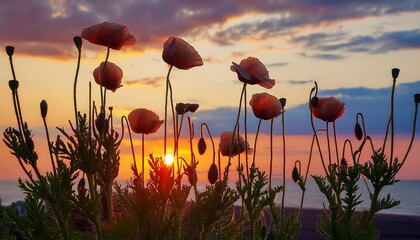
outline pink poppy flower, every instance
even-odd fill
[[[275,80],[269,78],[269,73],[264,64],[258,59],[254,57],[249,57],[242,60],[239,65],[233,62],[232,61],[231,71],[236,72],[240,81],[252,85],[257,84],[265,88],[270,89],[275,85]]]
[[[222,155],[225,156],[229,156],[232,142],[232,137],[233,139],[232,153],[231,156],[235,156],[243,152],[248,148],[248,154],[252,154],[253,150],[254,149],[250,148],[248,143],[244,140],[242,136],[239,136],[239,139],[237,134],[233,134],[233,132],[231,131],[226,131],[221,134],[220,142],[219,145],[219,149]]]
[[[162,57],[164,61],[170,65],[174,66],[179,69],[187,70],[193,67],[204,65],[201,57],[198,53],[190,44],[183,40],[183,39],[171,36],[164,42],[163,46],[163,50]]]
[[[313,116],[327,122],[332,122],[344,115],[345,110],[344,105],[346,104],[339,100],[334,97],[322,97],[324,98],[319,98],[317,103],[316,106],[312,107],[311,106],[312,110]]]
[[[271,95],[267,93],[260,93],[256,94],[253,94],[253,95],[249,103],[256,117],[265,120],[269,120],[278,116],[282,113],[283,108],[280,102],[276,97]]]
[[[95,79],[95,82],[100,85],[111,91],[115,92],[117,88],[121,87],[121,80],[123,76],[123,71],[115,64],[111,62],[107,62],[104,70],[104,66],[105,62],[102,62],[99,67],[98,67],[93,71],[93,75]],[[102,75],[103,72],[103,77]]]
[[[157,114],[150,110],[143,108],[138,108],[129,113],[128,118],[132,131],[136,133],[142,133],[148,135],[146,134],[154,133],[159,129],[163,122],[163,120],[159,120],[159,116]]]
[[[94,44],[95,44],[111,48],[117,50],[121,50],[122,46],[126,46],[133,45],[136,41],[134,36],[130,34],[127,26],[119,25],[121,24],[106,22],[98,24],[83,29],[81,36],[83,38]]]

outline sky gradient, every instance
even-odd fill
[[[135,108],[145,107],[154,111],[163,119],[164,108],[165,78],[169,66],[161,58],[163,42],[170,36],[179,36],[192,44],[202,57],[205,65],[187,71],[175,69],[171,75],[175,102],[188,102],[200,104],[200,108],[192,117],[197,126],[204,121],[210,126],[213,136],[219,136],[222,131],[232,130],[236,116],[241,87],[236,74],[230,71],[231,62],[237,63],[249,56],[257,57],[265,64],[276,84],[272,89],[268,90],[255,86],[248,86],[248,100],[255,93],[266,91],[274,96],[287,98],[285,117],[286,132],[291,139],[311,134],[308,109],[306,103],[314,81],[318,83],[321,96],[336,96],[346,103],[346,114],[337,123],[338,133],[351,137],[356,114],[361,111],[365,116],[368,133],[377,136],[383,135],[389,110],[389,101],[391,81],[391,69],[397,67],[401,69],[396,96],[396,129],[402,142],[402,150],[406,150],[406,138],[411,132],[414,105],[412,95],[420,91],[420,72],[418,66],[420,43],[420,1],[414,1],[328,1],[221,1],[162,1],[158,0],[138,1],[113,1],[17,0],[0,2],[0,44],[2,48],[0,56],[0,112],[0,130],[16,125],[13,112],[11,95],[7,83],[12,77],[4,47],[9,44],[16,47],[14,58],[15,69],[19,82],[23,115],[38,139],[37,150],[44,151],[43,127],[39,112],[39,102],[44,99],[49,103],[48,123],[54,136],[54,127],[68,127],[68,119],[73,120],[72,92],[77,53],[72,41],[73,37],[81,34],[83,28],[105,21],[120,23],[127,26],[136,38],[136,44],[118,51],[111,51],[110,59],[124,70],[123,86],[114,93],[108,93],[108,103],[114,107],[115,122]],[[105,57],[106,49],[83,41],[82,62],[78,85],[78,103],[80,111],[87,112],[88,82],[93,80],[92,72]],[[0,178],[15,178],[22,175],[15,160],[2,143],[0,149]],[[399,176],[408,179],[419,179],[420,175],[410,169],[419,168],[418,157],[413,151],[412,158]],[[255,133],[257,121],[249,110],[249,129],[251,134]],[[162,129],[147,138],[152,146],[162,135]],[[98,88],[93,81],[93,97],[99,99]],[[268,133],[268,124],[264,123],[262,133]],[[301,145],[300,152],[309,149],[309,145]],[[281,127],[276,124],[275,133],[280,134]],[[419,143],[415,142],[413,148],[420,148]],[[128,171],[121,178],[130,176]]]

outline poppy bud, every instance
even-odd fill
[[[35,145],[34,147],[34,143],[32,139],[30,138],[29,137],[26,141],[26,145],[30,152],[33,152]]]
[[[293,168],[292,174],[292,178],[295,183],[297,182],[300,176],[300,175],[296,166]]]
[[[363,137],[363,131],[359,123],[356,123],[354,129],[354,134],[356,138],[360,141]]]
[[[177,103],[175,107],[176,113],[179,115],[181,115],[185,113],[186,109],[186,104],[182,103]]]
[[[48,109],[48,105],[46,101],[44,100],[43,99],[40,103],[40,109],[42,118],[45,118],[47,114]]]
[[[310,105],[312,107],[316,107],[318,103],[319,98],[316,96],[315,96],[311,98]]]
[[[189,112],[193,113],[199,108],[199,104],[193,103],[191,104],[186,104],[186,111],[184,112]]]
[[[420,94],[416,93],[418,94],[414,94],[414,100],[415,104],[418,104],[420,101]]]
[[[200,155],[203,155],[205,153],[206,149],[206,143],[203,137],[201,137],[198,142],[198,151]]]
[[[286,106],[286,100],[288,99],[284,98],[280,98],[279,100],[283,108]]]
[[[75,45],[78,50],[80,51],[82,46],[82,38],[79,36],[75,36],[73,39]]]
[[[100,113],[97,117],[95,124],[96,124],[96,129],[97,129],[99,133],[103,133],[108,131],[108,127],[109,127],[108,121],[105,116],[105,113]]]
[[[210,184],[214,184],[217,181],[218,177],[218,171],[217,167],[215,163],[213,163],[210,167],[208,174],[208,179]]]
[[[393,68],[392,71],[392,78],[394,79],[398,78],[400,70],[397,68]]]
[[[15,47],[13,46],[7,46],[5,47],[7,55],[10,57],[12,57],[12,56],[14,53]]]
[[[197,183],[197,175],[195,170],[193,166],[188,166],[187,168],[188,176],[188,180],[191,185],[191,186],[195,186]]]
[[[19,86],[19,82],[16,80],[9,80],[9,87],[13,92],[13,90],[17,90]]]
[[[345,173],[347,173],[347,169],[348,165],[346,159],[344,158],[342,158],[340,162],[340,166],[342,171]]]

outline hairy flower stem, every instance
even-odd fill
[[[257,147],[257,142],[258,138],[261,125],[262,119],[259,119],[259,120],[256,133],[254,144],[254,148],[253,157],[252,166],[255,166],[256,151]]]
[[[390,156],[390,164],[391,164],[393,160],[393,156],[394,136],[394,102],[395,88],[396,80],[394,77],[393,82],[393,83],[391,91],[391,104],[390,108],[391,108],[390,112],[390,116],[388,121],[383,144],[382,150],[382,154],[385,150],[386,145],[389,129],[390,125],[391,127],[391,137]]]
[[[165,101],[164,126],[164,156],[166,156],[167,146],[167,112],[168,104],[169,86],[170,85],[169,78],[170,74],[173,67],[173,65],[171,65],[168,71],[166,79]]]
[[[76,128],[78,131],[79,127],[78,115],[77,108],[77,94],[76,96],[77,91],[76,91],[78,76],[80,67],[81,57],[81,49],[78,49],[78,57],[76,70],[74,82],[73,92],[74,110],[76,124]]]
[[[271,119],[270,124],[270,157],[269,174],[269,180],[268,185],[269,183],[269,189],[272,189],[272,171],[273,153],[273,125],[274,121],[275,120]]]
[[[327,147],[328,153],[329,167],[332,164],[331,159],[331,149],[330,145],[329,132],[329,125],[328,123],[330,122],[326,121],[326,131]]]
[[[398,172],[399,170],[404,164],[407,158],[412,146],[416,132],[416,125],[418,109],[418,103],[416,103],[415,106],[414,118],[413,120],[412,133],[410,141],[409,146],[401,164],[402,165],[398,168]]]
[[[120,142],[124,136],[124,121],[125,121],[127,126],[130,142],[131,151],[133,159],[133,168],[134,174],[137,178],[138,176],[138,172],[136,160],[134,148],[131,132],[130,127],[128,120],[126,116],[123,116],[122,118],[121,116],[122,134]],[[144,155],[143,158],[144,160]]]
[[[49,132],[47,125],[46,119],[44,116],[43,121],[44,125],[46,134],[47,141],[49,153],[52,165],[52,167],[54,175],[57,175],[56,169],[53,156],[52,152],[52,148],[50,139]]]
[[[283,147],[283,174],[282,172],[283,178],[283,182],[282,187],[283,185],[282,196],[281,215],[283,218],[284,214],[284,204],[285,200],[286,184],[286,145],[285,126],[285,118],[284,113],[283,111],[282,118],[282,137],[283,143],[282,141]]]
[[[142,138],[142,168],[141,177],[142,185],[144,188],[145,180],[145,156],[144,158],[145,154],[145,150],[144,143],[145,145],[144,137],[144,133],[141,134]],[[136,167],[135,167],[136,169],[138,168]],[[134,164],[136,164],[135,162]]]
[[[339,158],[338,149],[337,137],[336,132],[336,128],[335,121],[333,121],[333,128],[334,140],[335,146],[336,158],[337,164],[338,166],[340,162]]]
[[[86,173],[86,174],[88,181],[89,189],[91,197],[91,200],[92,198],[94,202],[97,202],[98,200],[98,196],[95,183],[94,182],[94,176],[90,173]],[[91,219],[95,225],[96,233],[97,240],[101,240],[103,239],[102,232],[101,221],[99,211],[94,218],[95,219]]]
[[[101,104],[101,108],[100,112],[103,113],[105,112],[106,100],[106,91],[105,87],[103,87],[100,83]],[[106,56],[103,67],[101,70],[101,74],[100,78],[101,78],[100,82],[102,83],[103,82],[103,78],[105,74],[106,64],[107,66],[110,50],[110,49],[108,46]]]
[[[245,149],[245,154],[246,168],[247,178],[249,178],[249,173],[248,156],[248,146],[247,148],[248,141],[247,124],[247,97],[246,86],[244,89],[244,126],[244,137],[246,146]],[[255,152],[254,153],[253,163],[254,165],[255,159]],[[239,139],[239,135],[238,133],[238,137]],[[255,151],[255,148],[254,150]]]

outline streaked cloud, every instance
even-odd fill
[[[274,63],[266,64],[267,67],[282,67],[287,65],[290,63],[284,62],[276,62],[278,63]]]
[[[146,77],[141,79],[129,80],[124,81],[124,84],[128,86],[143,86],[156,88],[160,87],[164,84],[166,79],[165,78],[164,76],[159,76],[155,77]]]
[[[94,1],[76,0],[72,1],[16,0],[0,2],[0,27],[1,31],[0,42],[5,45],[14,44],[17,48],[17,53],[45,56],[65,56],[72,52],[72,37],[80,34],[83,28],[100,22],[107,21],[117,22],[128,26],[130,30],[137,38],[137,42],[131,49],[139,51],[152,48],[157,49],[161,48],[162,42],[170,35],[205,38],[221,45],[228,45],[243,39],[261,40],[287,34],[298,31],[301,27],[334,24],[338,22],[394,14],[399,14],[419,11],[420,3],[415,0],[402,1],[397,4],[393,0],[377,1],[359,1],[355,0],[334,2],[324,0],[320,1],[241,1],[237,0],[229,1],[218,0],[212,1],[169,1],[155,0],[133,1]],[[408,30],[397,33],[384,33],[378,36],[362,36],[353,38],[342,46],[338,43],[322,46],[329,49],[346,48],[352,50],[363,50],[364,44],[371,44],[369,37],[384,42],[376,48],[377,52],[384,52],[390,49],[400,49],[403,45],[409,48],[418,47],[418,30]],[[267,16],[255,21],[230,21],[248,15]],[[92,48],[88,44],[84,44],[84,48]]]

